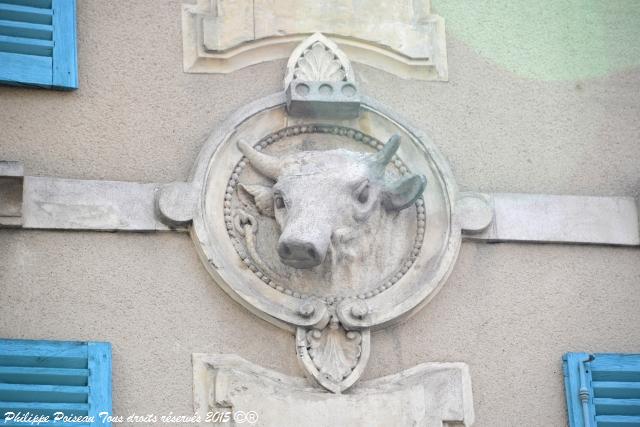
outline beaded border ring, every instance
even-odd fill
[[[290,289],[280,283],[276,283],[266,272],[254,263],[240,242],[237,229],[234,224],[231,200],[238,184],[240,175],[247,164],[246,157],[242,158],[235,166],[227,184],[223,212],[226,229],[238,254],[253,273],[267,285],[286,295],[302,299],[313,297],[320,299],[330,305],[349,298],[367,299],[379,294],[392,287],[411,267],[420,253],[423,243],[425,232],[426,217],[423,197],[418,198],[415,203],[417,218],[417,228],[413,247],[407,258],[402,262],[400,267],[388,276],[372,291],[363,294],[343,296],[324,296],[301,294]],[[307,124],[284,128],[270,134],[259,140],[253,147],[259,151],[286,137],[301,134],[331,134],[345,136],[380,151],[384,146],[381,141],[352,128],[340,126],[320,124]],[[402,176],[411,172],[398,156],[394,155],[392,162]]]

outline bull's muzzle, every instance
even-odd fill
[[[323,262],[326,255],[327,248],[310,241],[306,241],[294,238],[281,238],[278,244],[277,250],[281,260],[285,264],[295,268],[302,269],[312,268],[319,265]]]

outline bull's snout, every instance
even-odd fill
[[[302,269],[311,268],[320,265],[323,261],[326,254],[326,248],[321,248],[313,242],[290,238],[283,239],[280,239],[277,250],[282,262],[292,267]]]

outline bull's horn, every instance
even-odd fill
[[[267,177],[275,180],[280,174],[281,167],[280,162],[277,158],[260,152],[241,139],[237,144],[240,150],[247,158],[252,166],[261,174]]]
[[[382,149],[374,155],[373,162],[373,167],[377,175],[382,175],[386,166],[391,160],[397,151],[399,147],[399,143],[400,139],[399,135],[393,134],[389,139]]]

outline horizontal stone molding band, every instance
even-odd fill
[[[24,181],[22,215],[22,229],[51,229],[142,232],[147,231],[166,231],[171,230],[186,231],[186,229],[172,226],[161,222],[162,216],[158,214],[156,198],[163,185],[152,183],[145,184],[132,182],[81,180],[25,176]]]
[[[0,227],[20,227],[24,229],[51,229],[142,232],[149,231],[187,231],[196,197],[189,183],[172,183],[168,184],[64,179],[60,178],[21,176],[7,173],[0,181],[0,204],[8,213],[0,217]],[[633,197],[609,197],[507,193],[470,193],[460,193],[456,207],[463,238],[468,241],[594,244],[605,245],[640,246],[640,230],[637,203]]]
[[[495,242],[571,243],[631,246],[640,246],[639,220],[636,200],[631,197],[607,197],[506,193],[481,194],[477,193],[463,193],[458,200],[459,213],[464,240]]]

